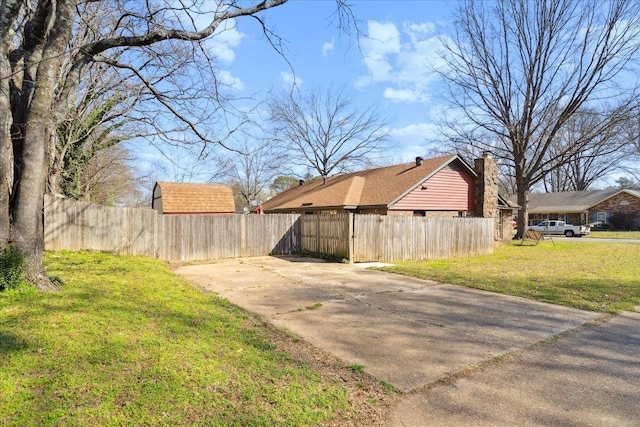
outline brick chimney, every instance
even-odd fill
[[[475,198],[475,213],[476,217],[494,218],[497,224],[499,222],[498,197],[498,164],[496,160],[492,158],[491,153],[485,150],[481,158],[475,159],[474,164],[477,175]]]

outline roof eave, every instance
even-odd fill
[[[582,213],[587,211],[590,207],[578,208],[569,208],[553,207],[547,208],[543,207],[541,208],[537,208],[529,209],[528,212],[534,214],[557,213]]]

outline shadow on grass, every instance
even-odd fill
[[[0,331],[0,354],[2,354],[25,349],[28,347],[28,343],[18,336],[10,332],[4,331]]]

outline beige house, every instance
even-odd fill
[[[218,184],[202,184],[186,183],[164,182],[156,182],[153,189],[152,208],[165,215],[231,215],[235,214],[235,206],[232,189],[226,185]]]
[[[575,225],[597,223],[605,229],[611,225],[611,219],[622,216],[630,218],[630,222],[637,228],[640,227],[640,190],[622,189],[609,189],[605,190],[594,190],[570,192],[540,193],[530,193],[529,208],[529,225],[536,224],[546,219],[559,219]]]

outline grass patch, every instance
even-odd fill
[[[622,239],[640,239],[640,231],[592,231],[584,237],[591,238],[599,238]]]
[[[25,271],[26,267],[25,260],[17,245],[11,244],[0,249],[0,292],[10,290],[15,290],[27,286],[25,276]]]
[[[400,394],[401,392],[402,391],[393,385],[385,381],[380,381],[381,386],[387,390],[389,392],[396,394]]]
[[[421,262],[398,262],[396,266],[383,268],[383,270],[411,276],[517,296],[594,311],[617,312],[624,310],[633,310],[640,305],[640,245],[628,245],[581,242],[556,242],[554,247],[549,241],[535,246],[505,245],[496,249],[493,254],[479,257]]]
[[[322,303],[316,303],[310,306],[304,307],[308,310],[314,310],[318,309],[322,307]]]
[[[325,378],[289,354],[278,350],[262,323],[226,301],[200,291],[172,273],[164,262],[144,257],[120,257],[99,253],[46,253],[47,272],[65,281],[61,292],[52,293],[7,291],[0,294],[0,426],[103,425],[214,425],[237,426],[338,424],[354,415],[347,402],[347,392],[338,379]]]
[[[359,373],[364,373],[365,366],[364,365],[356,364],[352,364],[348,366],[348,370],[349,368],[352,372]]]

